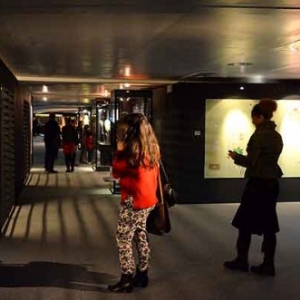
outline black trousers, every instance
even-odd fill
[[[91,163],[92,162],[93,154],[93,150],[91,149],[87,149],[88,158],[88,162]]]
[[[65,154],[65,162],[67,169],[67,170],[71,170],[74,171],[75,161],[76,157],[76,153],[72,153],[68,154]]]
[[[54,167],[54,162],[57,157],[58,152],[58,148],[56,144],[56,143],[49,142],[45,142],[45,170],[49,171],[53,171]]]
[[[80,155],[79,160],[80,163],[83,163],[86,159],[86,149],[85,145],[82,144],[81,147]]]

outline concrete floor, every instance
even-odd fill
[[[149,288],[143,290],[139,289],[128,295],[108,293],[106,286],[119,278],[117,251],[114,236],[116,228],[119,195],[111,195],[103,178],[107,173],[96,173],[88,166],[79,166],[74,173],[66,173],[60,157],[56,167],[58,174],[47,174],[43,171],[42,160],[43,149],[41,141],[35,141],[34,167],[28,180],[27,186],[20,197],[20,205],[14,207],[10,218],[4,228],[5,234],[0,243],[0,250],[2,263],[0,267],[0,300],[16,299],[20,300],[101,299],[167,299],[240,300],[281,299],[298,300],[300,296],[300,286],[298,282],[300,275],[300,241],[299,237],[300,203],[279,203],[278,208],[281,231],[278,235],[278,249],[276,258],[277,276],[273,278],[263,278],[250,274],[241,274],[223,269],[223,261],[233,257],[236,231],[229,223],[237,207],[235,204],[179,205],[170,209],[172,225],[171,233],[162,237],[150,235],[152,254]],[[250,262],[255,264],[261,261],[260,248],[261,238],[255,236],[251,245]]]

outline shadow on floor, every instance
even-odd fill
[[[34,261],[24,265],[12,264],[0,264],[0,287],[58,287],[62,288],[87,291],[108,292],[106,286],[114,277],[108,274],[88,271],[86,267],[79,265],[59,263]]]

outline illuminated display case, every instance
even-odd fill
[[[97,171],[105,171],[109,170],[109,165],[111,164],[113,147],[114,144],[113,139],[113,128],[115,121],[114,114],[115,116],[114,109],[114,104],[110,98],[100,98],[96,100],[96,111],[95,109],[96,115],[95,123],[96,131],[96,154],[95,152],[96,157],[95,161],[96,161],[95,167]]]
[[[115,113],[116,111],[116,120],[119,120],[122,114],[131,113],[141,113],[145,115],[151,123],[152,113],[152,91],[148,90],[115,90],[113,93],[113,101],[115,102],[116,108]]]
[[[205,138],[205,153],[204,178],[243,178],[245,169],[234,164],[227,154],[229,150],[236,151],[241,154],[246,154],[246,149],[249,138],[255,129],[250,116],[252,108],[259,101],[248,99],[206,99],[206,105]],[[277,100],[278,108],[274,115],[273,119],[277,125],[276,129],[282,135],[284,146],[279,162],[285,177],[300,177],[300,102],[299,100],[288,100]]]
[[[96,141],[96,162],[95,167],[97,171],[108,171],[112,163],[113,154],[116,143],[115,125],[117,120],[119,120],[122,115],[128,113],[133,113],[137,112],[142,113],[151,121],[152,115],[152,91],[146,90],[113,90],[111,98],[100,98],[96,99]]]

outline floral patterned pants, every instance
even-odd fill
[[[133,274],[136,268],[134,259],[133,250],[133,240],[135,243],[138,255],[138,263],[137,268],[141,271],[147,270],[150,258],[150,251],[147,232],[146,231],[146,221],[148,216],[150,212],[154,207],[138,210],[134,210],[132,203],[133,199],[129,196],[121,207],[119,212],[119,216],[116,236],[116,240],[118,245],[119,255],[119,261],[122,274]]]

